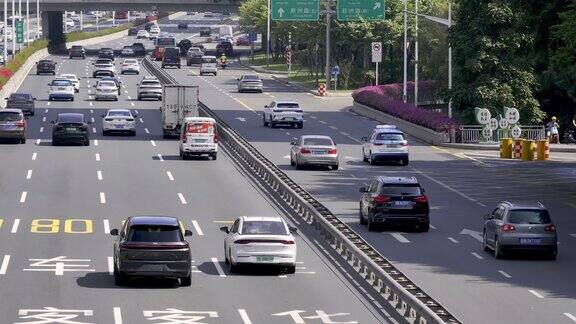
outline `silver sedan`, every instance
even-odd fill
[[[238,80],[238,92],[253,91],[259,92],[262,93],[263,91],[263,83],[261,78],[257,75],[244,75],[236,80]]]
[[[316,165],[329,166],[333,170],[338,170],[339,166],[338,150],[336,145],[330,137],[318,135],[307,135],[299,137],[299,139],[291,143],[290,157],[291,165],[298,169],[305,165]]]

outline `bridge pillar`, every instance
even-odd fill
[[[65,36],[63,29],[63,11],[42,11],[42,24],[43,36],[49,40],[48,49],[49,53],[53,54],[58,53],[66,53],[66,49]]]

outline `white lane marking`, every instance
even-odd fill
[[[350,134],[346,132],[341,131],[340,134],[344,135],[345,136],[350,136]]]
[[[203,236],[203,232],[199,225],[199,223],[195,220],[193,220],[191,221],[194,228],[198,234],[198,235]]]
[[[319,122],[322,124],[327,124],[327,122],[320,120]]]
[[[127,99],[130,100],[132,99],[131,96],[127,96]]]
[[[144,129],[147,134],[149,134],[150,133],[148,129],[146,128]]]
[[[96,161],[100,161],[100,154],[98,153],[95,154],[95,159]]]
[[[576,322],[576,316],[575,316],[570,313],[563,313],[564,315],[573,321]]]
[[[27,174],[26,179],[31,179],[32,174],[33,170],[28,170]]]
[[[36,145],[40,145],[41,141],[41,139],[37,139],[36,141]]]
[[[448,241],[449,240],[454,243],[459,243],[457,240],[451,237],[448,237]]]
[[[576,238],[576,234],[568,234],[574,238]]]
[[[36,160],[37,156],[37,154],[35,151],[32,155],[32,160]]]
[[[156,145],[155,141],[153,140],[150,141],[151,145],[155,147]]]
[[[90,113],[94,113],[93,109],[90,109]]]
[[[166,172],[168,177],[171,181],[174,181],[174,178],[171,172],[169,171]]]
[[[129,103],[132,104],[130,105],[134,107],[135,105],[133,102]]]
[[[128,92],[129,91],[125,90],[125,93],[128,94]]]
[[[102,173],[99,169],[97,172],[97,176],[98,180],[102,180],[103,179],[102,174]]]
[[[401,243],[409,243],[411,242],[402,235],[403,234],[397,233],[391,233],[389,234]]]
[[[25,191],[23,191],[20,198],[20,203],[25,203],[27,195],[27,192]]]
[[[96,138],[94,141],[94,145],[97,146],[98,146],[98,141]]]
[[[182,204],[187,204],[187,202],[184,197],[182,193],[178,193],[178,196]]]
[[[46,122],[46,117],[43,117],[42,121],[45,122]]]
[[[482,256],[477,253],[474,252],[470,253],[478,259],[482,259],[480,260],[484,259]]]
[[[48,109],[45,109],[45,113],[48,113]]]
[[[50,106],[51,104],[50,100],[48,103],[47,101],[47,106]]]
[[[511,278],[511,275],[510,275],[504,271],[500,270],[497,271],[502,275],[507,278]]]
[[[216,269],[219,274],[220,277],[226,277],[226,275],[223,270],[217,258],[211,258],[211,260],[213,263]]]
[[[0,275],[5,275],[7,271],[8,266],[10,259],[10,255],[4,255],[2,263],[0,267]]]
[[[114,265],[113,257],[108,256],[107,258],[108,264],[108,268],[110,276],[111,275],[113,275],[114,271],[113,269]]]
[[[105,204],[106,203],[106,199],[105,194],[104,192],[100,192],[99,197],[100,195],[100,202],[101,204]]]
[[[115,307],[113,308],[114,318],[114,324],[123,324],[121,312],[121,308],[119,307]]]
[[[93,124],[95,121],[95,120],[92,116],[91,121]]]
[[[94,126],[92,130],[93,130],[93,133],[96,133],[96,128]]]
[[[429,228],[436,229],[438,228],[433,225],[431,223],[429,226],[431,227]]]
[[[334,126],[331,125],[328,127],[334,130],[337,130],[338,128]]]
[[[40,127],[39,133],[40,132],[41,134],[44,130],[44,127]]]
[[[109,220],[107,219],[103,219],[103,225],[105,234],[109,234],[110,232],[110,227]]]
[[[11,229],[11,233],[17,233],[20,221],[19,217],[18,219],[17,217],[14,221],[14,222]]]
[[[139,121],[142,123],[144,123],[142,118],[139,118]]]
[[[461,196],[466,199],[475,203],[483,207],[486,207],[486,205],[471,197],[449,186],[438,180],[437,180],[430,176],[420,171],[421,170],[414,169],[414,171],[420,174],[428,179],[453,192]]]
[[[543,299],[544,297],[543,295],[538,292],[534,290],[529,290],[529,292],[535,296],[540,299]]]
[[[238,309],[238,311],[242,319],[243,323],[244,324],[252,324],[252,323],[246,311],[247,310],[242,309]]]
[[[137,109],[134,110],[137,115],[139,113]]]
[[[93,106],[93,102],[91,100],[89,103],[90,106]]]

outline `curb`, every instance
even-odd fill
[[[499,151],[500,149],[499,144],[493,145],[473,144],[451,143],[442,143],[436,145],[449,148],[464,149],[475,150],[486,151]],[[550,152],[572,153],[576,153],[576,144],[572,147],[555,147],[551,144],[550,148]]]

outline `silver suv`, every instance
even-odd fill
[[[489,214],[485,215],[485,220],[483,232],[483,246],[485,251],[493,250],[495,258],[499,259],[503,257],[504,253],[516,251],[544,252],[550,259],[555,260],[557,256],[557,237],[556,228],[551,219],[547,209],[540,203],[524,203],[502,202]]]

